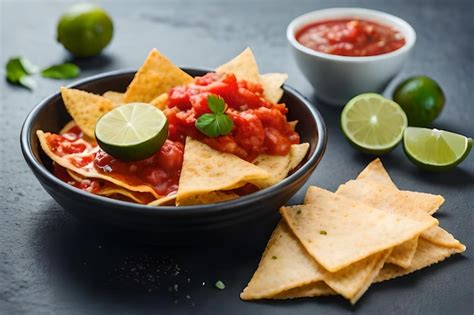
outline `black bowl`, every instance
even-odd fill
[[[299,120],[297,130],[301,137],[301,141],[310,143],[309,153],[299,168],[278,184],[235,200],[207,205],[175,207],[154,207],[116,200],[92,194],[68,185],[54,176],[51,170],[51,160],[43,153],[36,135],[37,130],[57,132],[71,119],[65,108],[59,92],[50,96],[35,107],[25,120],[21,134],[21,148],[26,161],[36,177],[45,189],[63,208],[79,218],[92,222],[171,235],[182,234],[199,234],[205,231],[214,231],[235,225],[256,222],[265,215],[275,214],[278,208],[286,203],[305,183],[322,157],[326,147],[327,135],[325,124],[320,114],[302,95],[292,88],[285,85],[282,101],[289,107],[288,120]],[[114,71],[88,78],[69,86],[91,92],[101,94],[109,90],[124,91],[133,78],[135,71]],[[182,69],[193,76],[203,75],[207,70],[191,68]]]

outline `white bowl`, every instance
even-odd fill
[[[360,8],[332,8],[309,12],[294,19],[287,27],[287,37],[298,65],[315,90],[317,97],[330,104],[343,105],[353,96],[366,92],[380,92],[401,69],[416,41],[416,34],[413,28],[405,21],[395,16],[383,12]],[[354,18],[366,20],[389,26],[399,31],[405,37],[405,45],[390,53],[372,56],[356,57],[333,55],[319,52],[304,46],[296,40],[295,34],[306,25],[319,21]]]

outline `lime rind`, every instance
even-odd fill
[[[404,133],[404,149],[406,154],[411,161],[418,166],[425,169],[437,171],[450,169],[461,163],[469,154],[472,147],[472,139],[461,135],[446,131],[434,129],[412,127],[408,127]]]
[[[403,132],[407,125],[407,117],[399,105],[394,102],[374,93],[366,93],[357,96],[350,100],[344,108],[341,117],[341,125],[344,135],[353,146],[360,151],[371,154],[382,154],[391,150],[402,140]]]

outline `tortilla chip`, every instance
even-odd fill
[[[193,78],[173,64],[170,60],[163,55],[156,49],[152,49],[147,58],[135,75],[133,80],[128,87],[123,99],[124,103],[139,102],[149,103],[154,99],[164,93],[167,93],[170,88],[181,85],[184,85],[192,82]]]
[[[437,220],[433,218],[425,221],[418,221],[372,207],[355,200],[340,196],[320,188],[314,187],[311,192],[318,203],[288,207],[282,207],[280,211],[287,223],[309,253],[325,268],[332,273],[371,255],[398,245],[414,237],[433,225],[437,224]]]
[[[403,268],[390,264],[384,266],[375,280],[375,282],[380,282],[391,279],[411,273],[415,271],[439,262],[454,254],[463,252],[466,249],[452,248],[441,247],[430,242],[420,238],[418,244],[417,250],[411,265],[409,268]]]
[[[110,100],[116,105],[123,104],[123,99],[124,93],[113,91],[108,91],[104,93],[103,96],[104,97]]]
[[[250,82],[259,84],[261,83],[259,70],[253,53],[248,46],[243,52],[233,59],[225,64],[220,66],[216,70],[217,73],[233,73],[238,80],[244,80]]]
[[[216,203],[236,199],[240,196],[232,191],[224,192],[226,191],[213,191],[203,194],[197,194],[191,195],[187,197],[181,197],[176,204],[179,206],[196,205]]]
[[[62,99],[67,110],[75,122],[88,137],[94,138],[95,125],[98,119],[103,115],[111,110],[115,107],[114,103],[105,97],[79,90],[62,87],[61,90]]]
[[[115,194],[118,195],[122,196],[140,204],[147,204],[152,200],[156,198],[152,195],[147,193],[143,193],[132,191],[127,190],[127,189],[120,187],[116,186],[114,187],[106,187],[102,189],[99,190],[96,194],[104,196],[111,196]]]
[[[288,291],[310,284],[315,284],[319,287],[319,282],[324,281],[333,290],[341,294],[348,299],[357,298],[370,286],[374,277],[378,274],[386,259],[387,253],[379,253],[355,263],[348,267],[334,273],[328,272],[309,255],[288,227],[282,220],[275,229],[270,239],[257,269],[248,285],[241,294],[241,299],[248,300],[266,298],[278,298],[301,297],[315,294],[314,289],[309,285],[308,291],[300,289],[290,292]]]
[[[313,297],[322,296],[337,295],[337,293],[326,284],[322,281],[316,281],[318,282],[308,284],[303,286],[291,289],[278,294],[271,297],[271,299],[291,299],[296,298]]]
[[[261,83],[264,90],[264,94],[266,99],[273,103],[278,103],[282,96],[284,92],[281,87],[288,78],[288,75],[283,73],[268,73],[270,74],[265,74],[260,77]]]
[[[290,153],[284,156],[273,155],[263,154],[259,155],[252,163],[265,170],[271,174],[271,177],[267,179],[255,182],[253,183],[257,186],[261,188],[265,188],[273,185],[281,181],[287,176],[289,172],[299,165],[306,155],[309,148],[309,143],[304,143],[300,144],[293,144],[291,147]]]
[[[292,145],[290,153],[290,161],[289,165],[290,171],[294,169],[302,162],[306,155],[309,149],[309,143],[303,143],[296,145]]]
[[[442,228],[438,226],[425,230],[421,235],[422,238],[436,245],[449,248],[455,248],[464,251],[466,247],[456,239],[455,240],[454,236]]]
[[[291,127],[293,131],[295,130],[298,123],[298,120],[296,120],[292,121],[288,122],[288,123]]]
[[[196,195],[200,195],[216,191],[235,189],[249,183],[253,183],[261,180],[268,179],[271,175],[266,171],[232,154],[222,152],[215,150],[203,143],[188,137],[186,140],[185,150],[177,195],[177,202],[178,206],[182,202]]]
[[[163,110],[167,107],[168,95],[167,93],[164,93],[162,94],[151,101],[150,104],[162,110]]]
[[[357,177],[357,180],[362,179],[366,179],[398,189],[396,185],[394,184],[379,158],[377,158],[370,163]],[[419,204],[423,206],[429,214],[435,213],[444,202],[444,198],[442,196],[419,192],[401,190],[409,198],[413,200],[419,199]]]
[[[78,174],[81,176],[88,178],[96,178],[104,180],[130,191],[142,192],[145,193],[150,193],[157,198],[163,197],[158,195],[151,185],[143,184],[138,184],[130,185],[111,175],[113,174],[107,175],[100,173],[90,164],[80,168],[75,166],[73,162],[75,159],[95,153],[99,149],[98,145],[94,147],[82,139],[76,140],[86,146],[88,148],[83,153],[69,154],[61,156],[52,152],[46,140],[51,134],[38,130],[37,135],[42,148],[49,158],[61,166]]]
[[[159,198],[149,203],[148,204],[148,205],[153,206],[175,206],[176,194],[173,195],[167,196]]]
[[[397,188],[393,181],[391,179],[388,173],[385,169],[380,159],[376,157],[376,159],[369,163],[363,171],[358,175],[356,179],[362,179],[367,178],[373,181],[383,184]]]
[[[336,194],[361,201],[366,204],[379,209],[400,215],[422,222],[430,222],[432,218],[424,207],[431,204],[425,202],[423,199],[413,198],[413,195],[402,192],[397,189],[390,186],[377,184],[376,182],[371,181],[366,178],[348,181],[347,183],[340,186],[336,192]],[[408,268],[410,265],[416,250],[418,235],[407,242],[394,248],[392,255],[387,261],[404,268]],[[433,196],[427,195],[423,197],[429,198]]]

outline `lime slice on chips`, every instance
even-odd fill
[[[167,138],[168,130],[168,125],[166,116],[162,111],[149,104],[141,103],[130,103],[116,108],[102,116],[98,121],[95,128],[95,136],[99,145],[105,152],[118,159],[127,161],[144,159],[152,155],[159,150]]]
[[[407,116],[398,104],[379,95],[374,93],[365,93],[352,98],[346,105],[343,110],[341,116],[341,126],[344,134],[350,143],[357,149],[365,153],[374,154],[383,154],[393,149],[401,140],[403,136],[403,132],[407,126]]]
[[[423,128],[409,127],[405,129],[404,138],[404,149],[409,159],[415,164],[423,168],[430,170],[445,170],[454,167],[463,161],[468,155],[472,146],[472,139],[458,134],[441,130]]]

